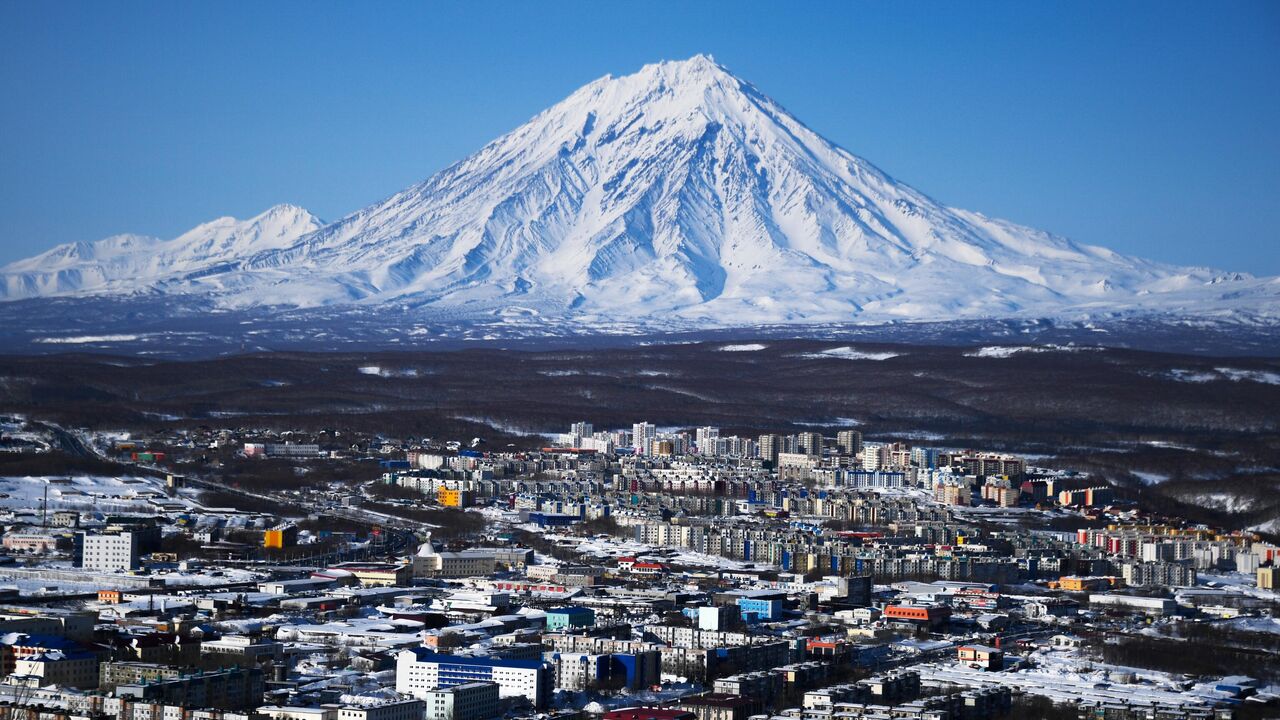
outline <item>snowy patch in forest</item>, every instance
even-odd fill
[[[900,353],[866,351],[862,351],[850,346],[843,346],[805,354],[799,356],[810,359],[822,359],[833,358],[849,360],[862,360],[881,361],[899,357]]]

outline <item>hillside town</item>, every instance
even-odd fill
[[[867,436],[863,428],[738,436],[714,427],[671,428],[643,422],[600,431],[584,420],[530,448],[490,448],[483,438],[406,439],[337,431],[287,433],[241,428],[103,434],[38,427],[12,416],[2,421],[3,452],[34,462],[72,448],[102,468],[0,476],[4,555],[0,563],[0,720],[980,720],[1009,717],[1138,720],[1243,720],[1280,715],[1280,594],[1275,585],[1280,546],[1260,533],[1195,525],[1117,497],[1113,488],[1080,471],[1037,467],[1035,457]]]

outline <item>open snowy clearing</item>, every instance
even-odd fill
[[[1024,353],[1067,352],[1076,352],[1098,350],[1102,348],[1090,347],[1082,347],[1070,345],[1045,345],[1041,346],[1031,345],[1019,345],[1017,346],[987,346],[965,354],[966,357],[983,358],[1007,358]]]
[[[49,511],[68,510],[110,512],[152,512],[156,510],[151,500],[168,500],[161,480],[149,477],[109,477],[80,475],[68,477],[0,477],[0,507],[11,510],[39,511],[47,494]]]
[[[112,334],[114,335],[82,336],[42,337],[35,340],[34,342],[45,344],[87,344],[111,342],[125,342],[137,340],[144,336],[133,334]]]
[[[850,346],[843,346],[805,354],[798,356],[810,359],[818,359],[835,358],[849,360],[862,360],[881,361],[899,357],[901,353],[862,351]]]
[[[1229,382],[1252,382],[1270,385],[1280,385],[1280,372],[1273,372],[1261,370],[1253,370],[1224,367],[1216,367],[1211,370],[1174,369],[1169,371],[1168,376],[1176,381],[1190,383]]]

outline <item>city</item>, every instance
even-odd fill
[[[1082,472],[1036,467],[1033,459],[1006,453],[867,439],[868,427],[743,437],[713,427],[677,428],[636,421],[629,428],[598,430],[584,420],[532,448],[492,452],[481,441],[203,428],[152,436],[73,432],[9,416],[2,427],[9,458],[47,456],[69,437],[99,472],[4,478],[1,490],[6,519],[2,580],[3,712],[14,718],[381,720],[528,718],[707,720],[870,718],[1251,718],[1280,708],[1274,652],[1280,639],[1275,575],[1280,546],[1256,533],[1211,529],[1118,500]]]

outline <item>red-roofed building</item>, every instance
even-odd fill
[[[830,637],[817,637],[809,638],[806,642],[806,651],[808,658],[813,659],[819,658],[838,663],[847,663],[852,654],[853,647],[851,642],[845,639],[834,636]]]
[[[658,576],[667,572],[667,567],[661,563],[640,561],[633,557],[622,557],[618,559],[618,569],[624,572],[648,576]]]
[[[630,572],[637,575],[656,576],[667,573],[667,568],[663,563],[645,562],[637,562],[631,567]]]
[[[950,608],[939,605],[889,605],[884,608],[881,618],[887,621],[915,624],[934,628],[941,627],[950,617]]]

